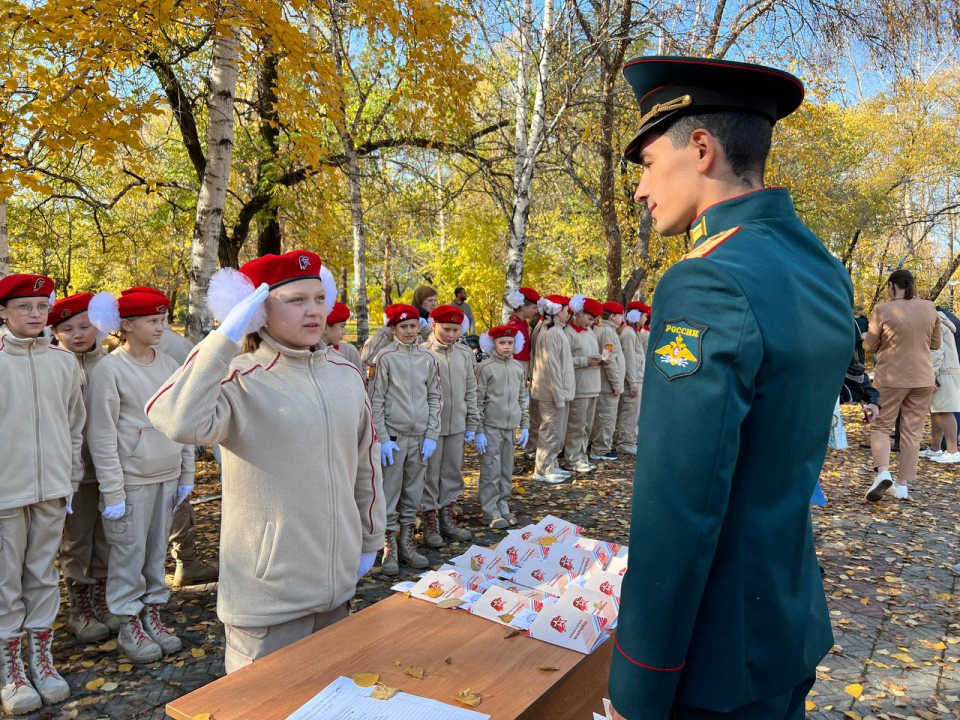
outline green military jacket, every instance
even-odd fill
[[[764,189],[710,207],[690,228],[695,249],[667,271],[656,288],[642,399],[632,514],[629,566],[625,578],[609,688],[614,707],[629,720],[666,720],[674,703],[723,712],[787,692],[811,676],[834,642],[814,546],[809,502],[825,456],[832,415],[853,350],[852,287],[845,269],[798,219],[787,189]]]

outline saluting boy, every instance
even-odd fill
[[[475,361],[472,351],[458,340],[470,323],[461,309],[452,305],[442,305],[430,312],[433,333],[423,344],[433,355],[439,367],[442,403],[440,433],[436,450],[429,459],[423,495],[424,525],[424,544],[430,547],[443,547],[445,538],[461,541],[470,540],[471,532],[459,527],[454,517],[453,506],[464,490],[463,473],[464,443],[474,440],[478,421]]]
[[[371,390],[371,403],[377,435],[381,445],[381,460],[383,467],[383,485],[387,508],[387,520],[381,571],[387,575],[398,575],[400,563],[421,570],[429,565],[427,558],[418,552],[414,539],[415,522],[422,503],[427,463],[436,448],[441,425],[441,391],[439,367],[432,353],[418,344],[420,329],[420,314],[415,307],[404,304],[390,305],[387,322],[394,332],[394,340],[377,355],[374,365],[376,369]]]
[[[613,438],[616,427],[618,404],[624,389],[625,372],[623,352],[618,333],[620,327],[623,323],[624,307],[618,303],[609,301],[602,304],[602,318],[597,321],[593,329],[598,341],[602,357],[606,362],[601,367],[600,382],[600,392],[597,398],[591,434],[591,460],[616,461],[618,456],[613,450]]]
[[[99,494],[95,470],[84,433],[82,452],[83,477],[71,503],[73,513],[66,516],[60,554],[60,567],[64,574],[70,607],[66,628],[82,642],[92,642],[104,639],[119,628],[119,620],[106,608],[105,595],[109,551],[98,506]],[[93,296],[87,293],[79,293],[57,301],[49,313],[47,321],[60,346],[74,354],[81,365],[81,390],[88,385],[91,371],[107,354],[101,346],[97,328],[91,323],[87,310]]]
[[[0,396],[3,400],[0,427],[4,440],[4,460],[0,478],[0,654],[0,697],[4,713],[22,714],[69,698],[71,688],[55,669],[51,652],[53,625],[59,606],[58,572],[54,564],[60,545],[66,513],[71,511],[70,501],[83,476],[81,451],[86,414],[82,398],[80,366],[71,352],[53,346],[43,333],[53,301],[54,281],[39,275],[13,274],[0,280]],[[27,669],[23,664],[20,645],[26,632],[28,653]]]
[[[481,468],[479,491],[483,519],[491,528],[500,529],[517,524],[517,519],[510,511],[508,503],[512,493],[512,478],[514,463],[514,443],[526,448],[529,433],[528,428],[529,419],[525,402],[524,373],[520,363],[513,359],[515,352],[523,349],[523,340],[516,327],[508,324],[492,328],[480,338],[481,349],[489,356],[476,368],[477,382],[477,400],[480,419],[480,429],[474,441],[477,451],[481,456]],[[518,426],[520,430],[519,440],[516,436]]]
[[[569,415],[564,447],[565,460],[568,468],[576,473],[589,473],[597,468],[588,461],[587,448],[590,431],[593,423],[597,399],[601,386],[601,366],[603,362],[597,337],[590,329],[602,313],[602,306],[597,300],[576,294],[570,301],[569,307],[575,313],[565,329],[570,344],[575,372],[576,390],[574,400],[569,403]]]
[[[346,328],[346,321],[352,316],[349,309],[344,303],[336,302],[327,317],[326,328],[322,337],[324,344],[331,347],[342,355],[366,377],[364,365],[359,352],[353,344],[342,342]]]
[[[635,455],[637,451],[638,423],[640,408],[640,392],[642,388],[645,369],[645,358],[639,332],[645,320],[645,316],[638,307],[639,303],[635,301],[629,304],[625,322],[620,327],[620,338],[625,364],[625,388],[620,397],[617,420],[617,428],[615,440],[617,452]]]

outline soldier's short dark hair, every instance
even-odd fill
[[[688,142],[692,133],[699,129],[705,129],[718,141],[735,176],[740,179],[756,179],[762,182],[767,158],[771,147],[773,126],[770,120],[756,113],[724,110],[709,111],[682,115],[669,126],[663,133],[676,148],[684,147]]]

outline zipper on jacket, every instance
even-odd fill
[[[38,384],[38,379],[33,351],[34,343],[31,342],[27,350],[31,374],[33,389],[35,413],[35,439],[36,455],[35,460],[37,475],[36,481],[37,487],[37,502],[43,501],[42,480],[42,456],[41,433],[41,408]]]
[[[330,455],[329,429],[331,426],[326,397],[316,376],[315,369],[315,357],[311,355],[308,362],[308,371],[318,397],[318,400],[327,432],[324,433],[324,457],[329,459]],[[336,522],[331,522],[329,526],[331,540],[330,545],[332,549],[329,576],[329,598],[332,598],[335,585],[335,572],[338,555],[337,550],[337,541]],[[337,511],[336,498],[336,489],[333,482],[328,482],[331,509],[335,515]]]

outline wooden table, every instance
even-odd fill
[[[189,720],[197,714],[210,713],[213,720],[236,720],[241,718],[284,719],[338,677],[363,672],[377,672],[381,682],[409,693],[456,705],[454,694],[469,687],[484,697],[477,710],[490,715],[492,720],[589,720],[591,710],[603,714],[602,700],[605,696],[613,640],[609,640],[591,655],[584,655],[539,641],[522,634],[505,639],[505,627],[459,610],[441,610],[424,601],[395,594],[340,622],[166,705],[166,713],[177,720]],[[422,681],[404,674],[405,665],[425,668]],[[558,671],[539,671],[541,665],[556,666]]]

